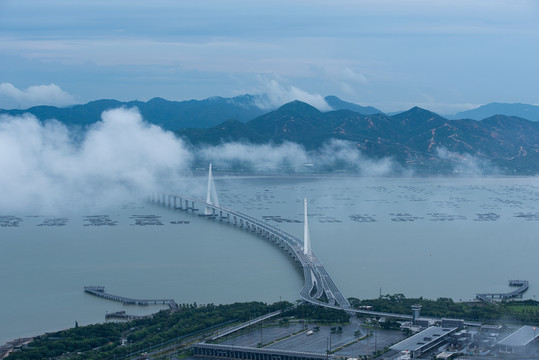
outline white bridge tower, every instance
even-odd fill
[[[210,163],[209,167],[208,184],[206,202],[208,204],[216,206],[219,206],[219,202],[217,196],[216,190],[212,174],[212,164]],[[212,208],[208,206],[206,206],[205,211],[205,215],[212,215],[213,213]]]
[[[305,254],[309,260],[312,260],[312,253],[310,239],[308,223],[307,206],[307,200],[305,197],[304,202],[304,244],[303,249]]]

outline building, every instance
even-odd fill
[[[537,337],[539,337],[539,333],[535,326],[522,326],[522,327],[501,340],[497,344],[498,352],[502,354],[527,354],[534,355],[538,354],[538,347],[536,342],[533,347],[532,344]]]
[[[449,336],[457,330],[457,327],[449,328],[445,328],[436,326],[432,326],[390,347],[393,350],[400,351],[410,351],[411,357],[416,358],[433,349],[439,346],[443,343],[448,340]]]
[[[458,319],[442,318],[442,321],[441,326],[445,328],[456,327],[460,329],[464,327],[464,320],[462,319]]]

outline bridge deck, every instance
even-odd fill
[[[220,206],[214,205],[203,200],[176,194],[162,194],[163,202],[162,203],[159,196],[154,200],[167,207],[164,198],[166,197],[179,199],[181,205],[184,201],[187,203],[191,203],[193,207],[195,203],[208,208],[214,211],[212,218],[216,220],[226,220],[230,223],[245,227],[249,224],[252,231],[266,232],[283,242],[288,249],[291,255],[295,260],[299,261],[303,269],[304,277],[304,284],[299,294],[302,300],[312,304],[328,308],[341,310],[345,311],[354,317],[358,314],[362,314],[403,319],[412,319],[411,315],[377,312],[358,309],[353,309],[345,296],[341,292],[323,265],[313,251],[309,258],[304,254],[302,241],[294,235],[286,232],[279,228],[244,213]],[[324,302],[319,299],[324,292],[329,302]],[[317,290],[315,294],[311,295],[313,288],[313,283]],[[236,219],[237,223],[233,221]],[[170,200],[168,206],[170,206]]]
[[[482,293],[476,294],[476,298],[485,301],[490,301],[494,298],[507,299],[518,297],[522,297],[522,294],[528,290],[529,286],[529,282],[526,280],[509,280],[509,286],[518,287],[518,288],[510,292],[502,293]]]

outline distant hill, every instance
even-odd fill
[[[245,122],[275,109],[259,108],[260,103],[268,103],[265,95],[247,95],[230,98],[214,97],[202,100],[171,101],[160,98],[154,98],[146,102],[137,101],[123,102],[107,99],[93,101],[86,104],[60,108],[52,106],[38,106],[23,110],[0,110],[0,114],[5,113],[12,115],[19,115],[25,113],[31,113],[41,120],[55,119],[70,126],[84,127],[100,120],[102,112],[111,108],[124,107],[137,107],[145,119],[150,122],[172,131],[184,128],[206,128],[218,125],[224,121],[232,119]],[[364,114],[381,112],[373,107],[366,107],[343,101],[334,96],[327,96],[326,101],[335,109],[348,109]]]
[[[344,101],[335,96],[326,96],[324,99],[333,110],[350,110],[362,114],[367,115],[379,113],[383,113],[382,111],[370,106],[365,107],[357,104]]]
[[[322,112],[302,101],[293,101],[269,112],[257,106],[266,98],[250,95],[244,95],[232,98],[215,97],[203,100],[176,101],[154,98],[147,102],[134,101],[100,100],[64,108],[48,106],[39,106],[24,110],[0,110],[0,114],[5,113],[13,115],[31,113],[41,120],[54,118],[72,127],[84,129],[88,125],[100,120],[102,112],[108,109],[120,107],[137,107],[145,119],[166,129],[174,131],[195,146],[235,141],[241,141],[260,144],[271,142],[278,144],[287,141],[303,145],[305,149],[314,153],[320,152],[323,145],[332,139],[348,140],[367,157],[374,158],[391,157],[403,167],[426,173],[451,172],[456,162],[466,160],[466,156],[473,156],[474,161],[493,164],[503,172],[520,174],[539,173],[539,123],[516,116],[500,115],[490,115],[498,109],[501,113],[508,106],[523,111],[530,119],[538,107],[520,104],[501,104],[499,108],[491,104],[484,106],[486,117],[479,121],[465,115],[462,120],[451,120],[418,107],[393,115],[385,114],[376,109],[346,102],[334,96],[328,96],[325,101],[336,110]],[[442,153],[439,149],[445,149],[450,152]]]
[[[25,113],[30,113],[42,120],[54,118],[70,126],[79,126],[83,127],[100,120],[102,112],[108,109],[120,107],[137,107],[145,119],[168,130],[174,130],[182,128],[205,128],[217,125],[228,119],[236,119],[244,122],[267,112],[256,105],[255,97],[250,94],[231,98],[212,97],[204,100],[170,101],[160,98],[154,98],[146,102],[135,101],[125,102],[114,100],[99,100],[90,102],[86,104],[62,108],[50,106],[38,106],[23,110],[0,110],[0,114],[5,113],[12,115],[19,115]]]
[[[256,143],[265,142],[281,143],[285,141],[295,142],[303,145],[307,150],[317,151],[321,145],[331,139],[340,139],[350,141],[368,157],[377,158],[390,156],[403,166],[427,173],[452,171],[454,163],[467,154],[478,160],[489,161],[506,173],[536,173],[539,168],[539,123],[516,117],[500,116],[489,117],[481,121],[469,120],[449,120],[432,112],[416,107],[393,116],[382,114],[363,115],[349,110],[340,110],[323,113],[305,103],[295,101],[284,105],[278,109],[242,124],[228,122],[208,129],[189,130],[181,130],[176,133],[187,139],[194,145],[215,144],[232,140],[243,140]],[[442,148],[457,154],[455,159],[438,151]]]
[[[449,119],[470,119],[479,120],[496,115],[516,116],[533,121],[539,121],[539,106],[517,103],[510,104],[504,103],[490,103],[474,109],[446,116]]]

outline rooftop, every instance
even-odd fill
[[[523,326],[519,329],[498,342],[498,345],[514,347],[518,347],[525,346],[533,340],[539,336],[539,330],[536,331],[536,327],[527,325]]]
[[[412,336],[390,347],[393,350],[401,351],[405,350],[414,351],[418,350],[435,341],[453,332],[458,329],[456,327],[450,328],[444,328],[436,326],[431,326],[423,331]]]

